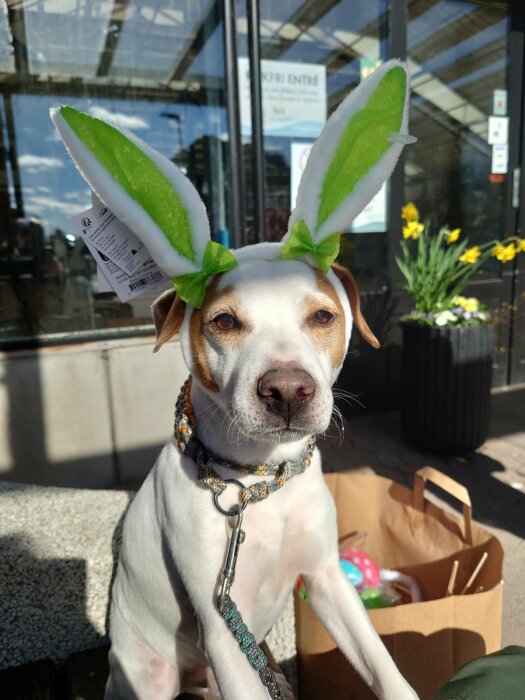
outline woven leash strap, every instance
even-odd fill
[[[252,666],[256,670],[262,683],[267,689],[272,700],[282,700],[282,694],[280,688],[275,679],[274,672],[270,669],[266,655],[257,643],[255,637],[248,629],[236,605],[228,595],[226,597],[223,604],[219,606],[219,610],[228,627],[236,639],[241,649]]]
[[[213,462],[218,465],[236,471],[240,474],[246,474],[258,476],[274,476],[273,481],[261,481],[241,489],[241,503],[254,502],[263,500],[283,486],[292,475],[288,461],[276,464],[240,465],[217,455],[202,445],[195,435],[196,421],[193,411],[190,397],[192,381],[191,374],[182,387],[176,404],[175,415],[174,433],[179,449],[194,460],[198,468],[197,481],[199,486],[209,488],[212,492],[220,494],[226,488],[227,484],[208,463]],[[316,439],[313,435],[309,440],[303,452],[297,469],[293,475],[303,472],[310,464],[314,451]]]

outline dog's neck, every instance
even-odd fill
[[[196,434],[199,440],[210,450],[220,456],[239,464],[279,463],[285,460],[297,460],[305,448],[309,436],[290,442],[285,442],[278,444],[265,443],[241,434],[235,426],[235,420],[231,412],[227,412],[210,398],[195,381],[191,389],[191,401],[196,421]]]

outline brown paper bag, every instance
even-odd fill
[[[371,620],[401,672],[423,700],[427,700],[462,665],[475,658],[499,649],[501,644],[503,549],[496,538],[471,520],[471,504],[467,489],[431,467],[425,467],[415,474],[413,491],[382,477],[345,474],[329,474],[326,479],[337,506],[339,536],[341,540],[356,532],[365,531],[368,538],[362,548],[373,557],[381,568],[395,569],[414,577],[422,588],[423,602],[368,611]],[[300,700],[343,700],[368,700],[374,697],[339,651],[307,603],[296,595],[296,628]],[[425,481],[431,481],[463,503],[463,521],[424,499]],[[489,554],[471,589],[465,595],[459,595],[485,552]],[[454,560],[460,561],[454,595],[446,597]]]

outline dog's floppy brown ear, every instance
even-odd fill
[[[354,322],[365,340],[376,349],[380,349],[380,343],[370,329],[361,312],[360,298],[358,289],[355,281],[349,270],[335,262],[331,268],[341,282],[348,297]]]
[[[152,313],[157,335],[154,352],[157,352],[161,346],[179,332],[184,318],[185,310],[185,303],[181,298],[177,296],[174,289],[170,289],[162,294],[152,305]]]

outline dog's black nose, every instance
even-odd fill
[[[291,419],[315,396],[315,384],[313,379],[306,371],[295,368],[281,368],[269,370],[259,380],[257,390],[258,396],[270,412],[283,416],[289,426]]]

